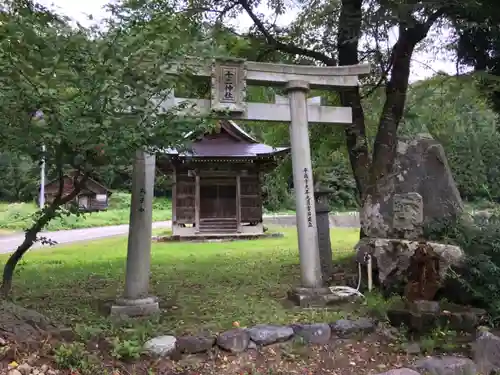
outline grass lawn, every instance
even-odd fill
[[[111,196],[109,209],[105,211],[86,214],[78,217],[74,215],[57,219],[50,222],[46,230],[53,231],[67,229],[74,229],[126,224],[129,222],[130,209],[130,194],[126,193],[116,192]],[[32,214],[37,211],[37,206],[33,203],[0,203],[0,236],[4,232],[11,233],[15,231],[21,231],[30,226]],[[171,203],[167,198],[159,197],[155,197],[153,205],[153,221],[165,221],[171,219]]]
[[[299,309],[283,304],[288,291],[300,282],[296,229],[283,229],[285,237],[250,241],[199,243],[154,243],[152,253],[151,292],[160,298],[162,311],[160,317],[114,322],[102,312],[103,301],[109,302],[119,296],[124,282],[126,246],[126,238],[115,238],[30,252],[16,270],[13,290],[16,303],[38,311],[58,322],[74,329],[76,334],[71,343],[63,344],[56,340],[40,345],[37,349],[17,342],[9,357],[2,358],[5,364],[15,360],[21,362],[36,349],[43,360],[65,371],[60,374],[94,375],[99,374],[164,375],[307,374],[327,374],[360,375],[359,369],[366,369],[366,374],[380,373],[381,369],[402,367],[412,358],[400,354],[400,348],[376,332],[370,335],[341,341],[336,339],[327,345],[309,347],[300,340],[262,348],[254,355],[250,351],[234,356],[215,348],[210,352],[198,355],[188,355],[170,359],[157,359],[142,355],[144,342],[149,338],[167,334],[181,335],[218,333],[233,328],[235,321],[243,328],[261,323],[289,324],[296,322],[335,322],[338,318],[364,316],[375,307],[384,310],[386,303],[378,294],[367,295],[366,303],[339,306],[337,310],[315,309]],[[337,283],[345,285],[345,274],[350,275],[354,245],[358,238],[358,229],[335,229],[330,232],[336,265]],[[0,262],[5,262],[6,256],[1,254]]]
[[[286,308],[282,303],[287,291],[300,281],[296,233],[294,229],[284,229],[285,237],[264,240],[202,243],[154,243],[152,253],[152,270],[151,287],[152,293],[160,298],[163,310],[159,323],[139,328],[152,334],[208,331],[217,332],[231,327],[234,321],[239,321],[242,327],[258,323],[289,323],[297,321],[329,321],[339,317],[337,313],[324,310],[297,310]],[[112,300],[121,292],[124,283],[126,244],[126,238],[115,238],[45,250],[36,250],[29,253],[17,268],[14,283],[14,294],[17,303],[37,310],[56,320],[71,326],[78,324],[106,329],[110,328],[109,320],[99,312],[100,302]],[[351,254],[359,232],[353,229],[334,229],[331,233],[335,257],[340,262]],[[0,261],[4,262],[7,256],[1,255]]]

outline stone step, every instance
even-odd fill
[[[237,227],[236,226],[232,227],[228,227],[212,226],[214,227],[208,226],[210,227],[204,226],[200,226],[200,232],[208,231],[212,232],[223,231],[236,231],[237,229]]]
[[[202,218],[204,219],[200,219],[200,223],[207,222],[236,222],[236,218]]]
[[[237,225],[237,221],[235,220],[212,220],[208,221],[204,220],[200,220],[200,225]]]
[[[235,233],[237,230],[237,228],[201,228],[200,226],[200,233]]]

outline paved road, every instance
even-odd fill
[[[44,232],[42,235],[55,241],[59,244],[65,244],[116,236],[128,234],[129,224],[120,225],[92,228],[56,231],[54,232]],[[12,252],[24,239],[24,234],[17,234],[0,237],[0,254]],[[171,225],[171,221],[153,222],[153,229],[164,228],[169,228]],[[36,243],[32,248],[38,248],[47,246],[49,245],[41,245],[40,243]]]
[[[120,225],[81,229],[54,231],[56,232],[44,232],[43,235],[59,244],[66,244],[103,238],[124,235],[128,233],[129,228],[128,223],[124,225]],[[335,213],[330,216],[330,227],[340,227],[359,228],[359,218],[355,212],[352,213]],[[24,239],[24,234],[16,234],[0,237],[0,254],[12,252]],[[289,227],[295,225],[296,220],[295,215],[264,215],[264,224],[269,224]],[[172,221],[153,222],[153,229],[166,228],[170,228]],[[36,243],[32,248],[39,248],[49,246]]]

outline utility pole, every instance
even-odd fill
[[[42,154],[43,152],[40,174],[40,183],[39,202],[39,206],[41,210],[44,207],[45,203],[45,152],[46,150],[45,145],[42,145]]]
[[[46,149],[45,145],[42,144],[42,157],[40,175],[40,181],[39,202],[39,208],[41,209],[44,207],[45,203],[45,155]],[[43,120],[44,115],[42,111],[41,110],[37,110],[34,115],[34,118],[38,120]]]

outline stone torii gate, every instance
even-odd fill
[[[166,109],[182,103],[195,105],[195,111],[213,118],[225,118],[274,122],[290,122],[290,134],[296,209],[301,275],[301,286],[293,290],[290,296],[301,305],[308,305],[307,301],[328,300],[329,289],[324,287],[321,272],[315,213],[314,190],[308,129],[308,123],[327,124],[352,124],[352,110],[348,107],[338,107],[322,106],[317,103],[308,103],[307,95],[310,89],[338,89],[359,85],[359,76],[369,74],[370,65],[362,65],[335,67],[321,67],[251,62],[238,59],[214,59],[211,63],[194,66],[194,74],[203,79],[211,79],[211,100],[169,97],[162,105]],[[148,294],[152,235],[152,207],[155,167],[155,156],[138,150],[133,169],[132,193],[125,287],[123,298],[118,299],[111,309],[111,313],[131,316],[146,315],[159,311],[158,300]],[[289,97],[277,97],[275,104],[246,102],[246,84],[284,88]]]

